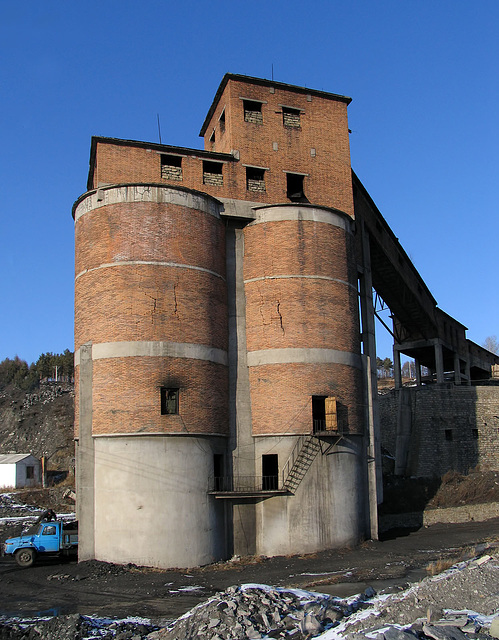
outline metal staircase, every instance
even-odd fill
[[[291,493],[294,493],[308,470],[320,449],[320,445],[318,439],[309,435],[307,436],[301,436],[298,440],[288,460],[284,466],[282,474],[283,480],[283,488]]]

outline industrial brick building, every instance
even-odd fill
[[[364,536],[377,536],[376,504],[381,499],[376,408],[373,284],[393,310],[400,348],[419,348],[420,364],[434,369],[442,379],[445,356],[456,366],[455,384],[469,384],[474,370],[488,371],[492,362],[485,351],[472,352],[465,338],[455,344],[442,335],[435,301],[350,166],[347,113],[348,97],[228,73],[223,79],[201,129],[205,150],[99,137],[92,139],[88,190],[73,206],[76,240],[75,325],[77,479],[81,557],[165,567],[198,565],[238,554],[274,555],[309,552],[355,543]]]

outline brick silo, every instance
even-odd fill
[[[222,465],[228,428],[227,407],[227,298],[225,272],[225,236],[217,199],[189,189],[152,185],[110,185],[85,193],[74,205],[76,242],[75,333],[78,507],[82,527],[80,535],[80,559],[94,558],[114,562],[164,567],[201,565],[226,556],[223,507],[209,495],[215,465]]]
[[[259,503],[256,510],[257,553],[268,555],[309,552],[356,542],[365,531],[365,465],[363,427],[365,420],[358,312],[357,273],[353,239],[353,221],[349,216],[335,209],[304,204],[291,204],[256,208],[256,219],[244,229],[244,277],[246,300],[246,328],[253,434],[255,438],[256,472],[270,488],[287,487],[293,462],[310,435],[311,458],[303,478],[293,484],[293,495],[279,495]]]

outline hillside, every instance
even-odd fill
[[[74,469],[74,446],[73,435],[74,413],[74,387],[72,383],[62,382],[45,382],[32,392],[25,392],[12,383],[9,384],[0,391],[0,453],[31,453],[37,457],[46,456],[49,478],[55,476],[64,477],[66,473],[72,474]]]

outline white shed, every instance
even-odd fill
[[[30,454],[0,454],[0,488],[10,487],[15,488],[32,487],[41,484],[41,461]]]

